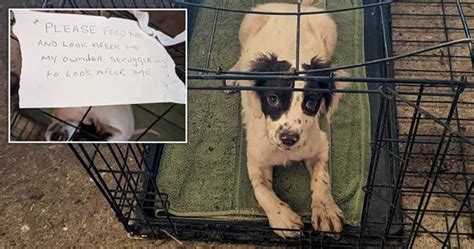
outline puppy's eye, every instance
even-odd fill
[[[317,100],[313,97],[311,97],[306,100],[305,108],[306,107],[308,109],[312,111],[316,111],[318,101],[317,103]]]
[[[277,106],[279,103],[279,99],[278,95],[274,94],[269,94],[267,97],[267,101],[270,105],[275,106]]]

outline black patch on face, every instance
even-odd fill
[[[332,101],[332,93],[310,92],[304,92],[304,99],[302,103],[302,107],[303,111],[306,115],[315,116],[318,111],[321,103],[323,100],[327,110],[330,106]],[[308,81],[304,88],[313,89],[334,89],[334,83],[329,80],[312,80]],[[331,67],[330,62],[325,62],[321,60],[316,57],[313,57],[310,64],[303,64],[303,68],[306,70],[323,69]],[[324,71],[322,72],[307,73],[308,76],[325,76],[330,77],[330,71]]]
[[[263,112],[265,116],[269,116],[274,121],[280,118],[283,114],[289,110],[292,97],[292,91],[262,90],[258,90],[257,93],[260,98]],[[251,62],[251,72],[276,72],[289,71],[291,68],[291,64],[287,61],[279,61],[276,55],[272,53],[260,55],[257,59]],[[294,81],[288,80],[255,80],[255,86],[262,87],[285,87],[292,88],[294,85]]]

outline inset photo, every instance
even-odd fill
[[[132,142],[185,143],[187,136],[187,111],[186,62],[187,14],[186,9],[9,9],[10,28],[9,49],[9,143],[30,142]]]

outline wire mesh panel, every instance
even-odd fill
[[[79,108],[71,112],[78,111],[82,117],[74,122],[58,114],[61,109],[44,108],[40,109],[20,109],[18,103],[18,93],[21,73],[21,53],[18,38],[11,32],[10,42],[11,46],[11,68],[10,79],[11,91],[10,96],[11,100],[10,111],[10,141],[45,141],[47,136],[48,125],[56,123],[73,130],[68,140],[73,141],[107,141],[110,137],[110,133],[102,133],[88,121],[97,109],[103,107],[84,107],[82,112]],[[134,141],[185,141],[185,105],[168,103],[160,104],[137,104],[127,107],[134,117],[133,121],[135,128],[130,139]],[[75,8],[101,8],[105,7],[136,8],[154,7],[155,8],[172,7],[170,1],[34,1],[30,3],[25,3],[20,7]],[[150,27],[173,36],[177,35],[185,29],[185,11],[171,11],[169,12],[150,12]],[[176,64],[175,71],[181,81],[185,82],[186,47],[185,42],[165,48]],[[134,16],[129,11],[92,10],[70,11],[57,11],[56,12],[89,15],[100,15],[108,17],[115,17],[135,20]],[[11,26],[16,23],[12,13]],[[24,125],[28,120],[28,126]]]
[[[170,210],[170,195],[160,190],[157,175],[163,165],[162,156],[168,146],[156,145],[135,146],[131,145],[72,145],[71,148],[102,191],[127,231],[135,235],[183,240],[193,239],[245,243],[292,245],[304,245],[318,247],[425,247],[472,248],[473,216],[471,204],[473,181],[474,132],[472,107],[474,103],[472,94],[473,58],[470,32],[473,3],[458,1],[400,1],[395,3],[384,1],[363,1],[364,5],[335,10],[330,12],[363,11],[365,20],[365,60],[351,65],[340,65],[318,71],[334,71],[340,69],[362,68],[366,69],[366,77],[307,76],[305,71],[263,73],[232,71],[219,67],[224,55],[216,52],[220,39],[230,34],[222,25],[233,18],[242,17],[257,1],[245,1],[240,8],[230,1],[202,1],[175,1],[176,6],[188,7],[190,16],[196,16],[205,12],[210,19],[205,30],[195,25],[203,24],[190,19],[190,27],[205,46],[199,47],[200,60],[190,58],[189,79],[190,94],[201,92],[220,94],[222,90],[248,91],[269,90],[250,86],[225,86],[222,81],[232,79],[283,79],[296,80],[319,79],[343,81],[349,84],[367,83],[367,90],[342,89],[345,95],[369,94],[372,123],[370,147],[371,154],[364,190],[363,209],[358,226],[346,226],[339,236],[314,231],[309,223],[301,231],[302,236],[294,239],[283,239],[275,235],[266,221],[223,220],[173,215]],[[253,14],[292,15],[298,19],[306,13],[265,13]],[[210,127],[220,125],[211,119],[209,123],[197,125]],[[161,211],[157,215],[155,211],[158,206]]]
[[[146,221],[145,223],[150,226],[148,219],[143,219],[145,212],[152,213],[153,204],[146,206],[149,195],[153,196],[149,201],[155,201],[154,196],[155,192],[148,190],[147,186],[151,177],[153,171],[151,163],[153,159],[158,153],[161,146],[133,145],[111,145],[70,146],[94,181],[128,232],[133,232],[137,230],[139,226],[137,221]],[[151,186],[150,189],[156,189]]]
[[[402,193],[403,208],[406,215],[406,241],[409,246],[419,246],[423,243],[431,243],[448,247],[468,248],[472,246],[473,221],[471,204],[473,152],[472,144],[474,115],[472,111],[473,103],[473,88],[453,85],[444,87],[423,84],[417,87],[400,84],[396,88],[399,93],[404,94],[411,103],[424,108],[429,114],[414,111],[409,103],[397,102],[397,116],[399,127],[400,148],[405,161],[402,165],[404,172],[397,181],[397,187]],[[401,54],[414,49],[462,40],[468,41],[436,49],[426,53],[394,61],[394,77],[409,77],[415,79],[441,79],[455,81],[471,81],[474,74],[472,61],[473,55],[471,35],[472,19],[474,3],[467,1],[405,1],[392,5],[392,16],[393,54]],[[408,92],[419,92],[409,97]],[[442,127],[436,121],[443,122]],[[465,134],[461,137],[453,134]]]

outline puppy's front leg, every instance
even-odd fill
[[[256,199],[268,217],[271,228],[290,229],[300,229],[303,225],[301,217],[292,210],[289,205],[280,200],[273,190],[272,187],[272,170],[271,166],[267,167],[262,167],[258,164],[250,162],[249,161],[248,166],[249,177],[254,190]],[[291,237],[296,237],[301,234],[297,231],[291,231],[275,230],[274,232],[278,235],[284,238]]]
[[[309,171],[311,176],[312,218],[312,225],[315,230],[326,232],[341,232],[343,227],[344,219],[343,213],[334,200],[331,191],[330,178],[328,170],[328,151],[327,147],[315,157],[305,160],[306,165]]]

